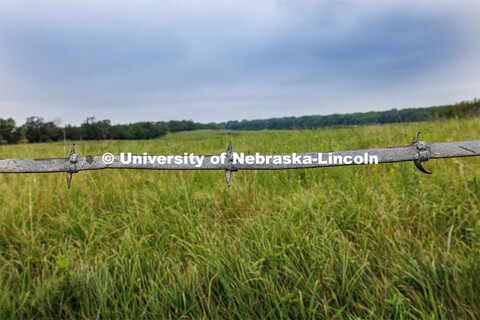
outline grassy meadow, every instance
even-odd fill
[[[480,319],[480,157],[428,161],[425,166],[433,175],[422,174],[411,162],[362,166],[276,171],[241,171],[233,174],[232,186],[227,188],[223,171],[180,171],[108,170],[81,172],[74,175],[71,190],[66,189],[66,173],[42,174],[0,174],[0,319],[41,318],[94,319],[126,318],[143,319],[171,318],[176,319],[218,318],[233,319],[411,319]],[[339,150],[409,144],[416,131],[422,131],[421,139],[430,142],[480,139],[480,119],[446,120],[419,123],[309,130],[248,132],[216,131],[197,131],[172,134],[156,140],[128,141],[76,141],[76,150],[80,155],[126,152],[156,154],[218,154],[225,151],[230,139],[236,152],[284,153]],[[67,157],[72,142],[0,146],[0,158]]]

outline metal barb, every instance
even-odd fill
[[[230,140],[227,150],[226,155],[226,161],[230,162],[229,163],[233,162],[232,144]],[[228,169],[226,169],[225,171],[226,181],[229,188],[230,186],[230,181],[232,173],[232,169],[230,168]]]
[[[422,172],[428,174],[432,174],[432,172],[427,171],[423,166],[421,162],[428,161],[429,157],[429,153],[427,147],[427,143],[424,141],[420,141],[419,142],[418,137],[421,132],[417,132],[413,138],[411,144],[412,145],[416,146],[419,153],[419,159],[413,160],[414,163],[417,168]]]
[[[72,144],[72,146],[69,156],[70,158],[75,152],[75,144]]]
[[[71,186],[71,182],[73,175],[71,172],[67,172],[67,185],[69,190]]]
[[[232,172],[237,171],[239,170],[237,166],[233,163],[233,158],[232,145],[231,140],[227,149],[226,156],[226,163],[228,167],[225,171],[226,181],[229,188],[230,186],[230,181],[232,174]]]
[[[67,186],[69,190],[71,186],[71,181],[74,173],[78,172],[77,167],[76,169],[76,164],[78,160],[79,155],[75,153],[75,144],[73,144],[68,158],[67,171]]]

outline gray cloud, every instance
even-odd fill
[[[390,109],[394,107],[426,106],[473,98],[480,90],[480,5],[475,2],[388,2],[382,1],[310,2],[122,2],[118,3],[66,2],[14,2],[2,1],[0,13],[1,42],[0,71],[0,117],[13,117],[22,124],[27,116],[38,115],[47,119],[60,118],[66,123],[80,123],[88,116],[111,119],[115,123],[149,120],[191,119],[202,122],[298,115]]]

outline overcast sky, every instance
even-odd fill
[[[0,1],[0,118],[13,117],[19,125],[29,116],[40,116],[47,120],[60,120],[62,125],[82,123],[86,117],[94,116],[98,120],[109,119],[114,123],[189,119],[202,122],[353,112],[439,105],[480,98],[480,1],[163,1],[101,2],[69,1]]]

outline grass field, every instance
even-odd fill
[[[0,174],[0,318],[72,318],[101,319],[118,318],[153,319],[162,318],[291,319],[356,318],[390,319],[429,318],[480,318],[480,158],[461,158],[428,161],[425,165],[434,175],[424,175],[410,162],[378,165],[279,171],[242,171],[233,174],[231,189],[226,186],[224,173],[220,171],[166,171],[110,170],[82,172],[74,175],[71,190],[66,189],[65,174]],[[479,118],[467,120],[448,120],[437,122],[312,130],[259,132],[185,132],[150,141],[76,141],[77,153],[82,155],[125,152],[157,154],[212,154],[224,152],[230,139],[236,152],[284,153],[337,150],[409,144],[416,131],[423,131],[420,139],[429,142],[480,139]],[[71,144],[62,142],[0,146],[0,158],[55,157],[68,155]]]

